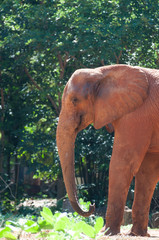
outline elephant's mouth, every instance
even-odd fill
[[[75,133],[77,133],[83,129],[80,129],[83,121],[83,116],[85,115],[81,114],[79,117],[79,121],[78,125],[75,130]]]
[[[89,125],[94,122],[92,121],[94,120],[88,120],[86,117],[86,113],[85,115],[84,113],[80,115],[79,118],[79,123],[75,130],[75,132],[76,134],[87,127]]]

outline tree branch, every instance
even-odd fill
[[[0,191],[0,193],[2,193],[8,188],[10,191],[11,195],[15,200],[15,196],[14,196],[10,187],[11,183],[12,185],[11,181],[8,185],[7,183],[0,175],[0,178],[3,182],[5,184],[5,188]]]
[[[121,56],[122,56],[122,50],[120,50],[120,53],[118,57],[115,52],[114,55],[116,59],[116,64],[119,64]]]
[[[104,59],[99,60],[101,61],[102,66],[104,66],[105,65],[104,60]]]
[[[67,52],[66,51],[65,56],[63,61],[61,54],[59,52],[57,56],[59,61],[60,69],[60,79],[63,79],[66,66],[68,58],[69,58],[69,53]]]

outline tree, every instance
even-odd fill
[[[71,1],[57,0],[28,0],[5,0],[0,3],[0,51],[1,67],[0,71],[1,105],[0,125],[1,139],[0,149],[1,163],[0,167],[4,177],[6,173],[11,179],[11,168],[14,166],[16,182],[18,178],[18,168],[20,163],[27,164],[36,168],[40,176],[45,176],[47,172],[49,178],[56,178],[61,175],[55,140],[57,122],[61,106],[61,99],[63,90],[66,83],[70,76],[76,69],[86,67],[96,67],[109,64],[118,63],[125,63],[147,67],[159,68],[159,31],[158,27],[159,19],[159,8],[157,0],[146,0],[134,1],[114,0],[110,1],[98,0],[97,1],[89,0],[84,1],[76,0]],[[76,168],[78,175],[83,177],[88,188],[89,195],[93,193],[94,186],[90,185],[91,181],[98,186],[99,182],[103,187],[106,177],[99,177],[108,166],[110,155],[106,157],[107,161],[105,167],[103,152],[94,148],[93,136],[96,135],[97,139],[103,147],[102,141],[106,141],[103,135],[103,130],[95,133],[92,127],[91,127],[81,133],[82,139],[78,139],[78,146],[76,154]],[[106,135],[108,147],[107,152],[111,153],[112,140],[112,136]],[[85,144],[88,144],[87,139],[90,139],[90,153],[84,153],[85,149]],[[90,174],[90,168],[98,169],[98,174]],[[83,173],[85,168],[89,170],[87,176]],[[102,166],[101,169],[96,166]]]

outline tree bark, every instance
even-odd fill
[[[119,64],[120,63],[120,59],[122,55],[122,51],[121,49],[118,57],[115,52],[114,55],[116,59],[116,64]]]
[[[9,170],[11,170],[10,161],[10,156],[11,158],[10,153],[7,157],[7,169],[8,181],[10,182],[11,175],[11,171]]]
[[[68,58],[69,55],[67,51],[66,53],[63,61],[61,54],[59,52],[57,56],[59,61],[60,69],[60,79],[63,79],[64,75],[67,62],[67,61],[69,57]]]

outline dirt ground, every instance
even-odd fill
[[[128,235],[129,230],[126,226],[126,229],[123,228],[120,235],[112,236],[98,236],[97,235],[96,240],[159,240],[159,230],[153,229],[149,229],[149,235],[150,233],[151,237],[133,237]],[[17,239],[24,240],[35,240],[39,239],[40,240],[47,239],[45,238],[38,238],[38,235],[40,234],[35,234],[27,233],[23,231]],[[5,238],[1,238],[2,240],[6,240]],[[80,240],[84,239],[82,238],[80,239],[78,240]],[[86,238],[89,240],[92,240],[88,238]]]
[[[124,229],[124,227],[121,231],[121,234],[120,235],[112,236],[108,236],[110,237],[106,236],[101,237],[97,240],[159,240],[159,230],[153,229],[149,229],[149,231],[148,231],[150,235],[150,237],[144,237],[130,236],[128,235],[129,231],[128,229]]]

